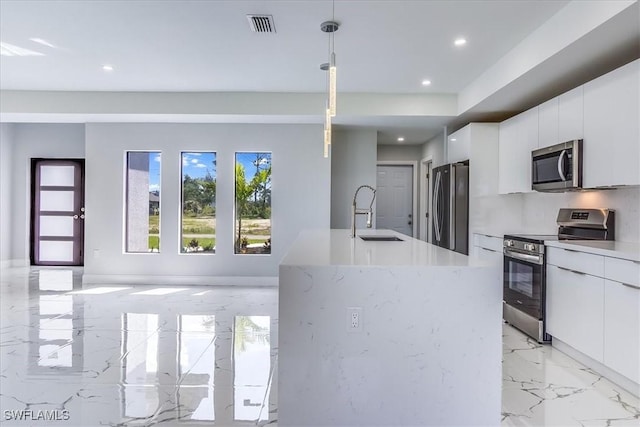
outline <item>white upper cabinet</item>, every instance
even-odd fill
[[[448,152],[448,163],[454,163],[469,160],[470,156],[470,125],[468,125],[463,128],[455,132],[450,135],[447,142]]]
[[[501,123],[499,138],[499,194],[531,192],[531,152],[538,148],[538,106]]]
[[[539,129],[539,148],[555,145],[560,142],[558,132],[559,125],[558,104],[558,98],[556,97],[539,105],[539,121],[538,125]]]
[[[498,194],[498,152],[499,124],[495,123],[472,123],[465,128],[469,128],[469,157],[470,163],[469,176],[469,196],[485,196]]]
[[[583,127],[583,108],[584,104],[583,93],[583,86],[574,89],[544,103],[539,106],[539,148],[550,146],[560,143],[577,139],[583,139],[584,130]]]
[[[583,170],[583,186],[590,188],[602,186],[640,185],[640,134],[639,130],[640,116],[639,100],[640,96],[640,60],[636,60],[584,85],[584,137]]]
[[[563,94],[558,97],[558,143],[579,139],[583,139],[584,133],[584,108],[583,85]]]

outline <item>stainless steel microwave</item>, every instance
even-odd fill
[[[558,192],[578,189],[582,188],[582,140],[573,140],[532,151],[532,189],[537,191],[546,192]]]

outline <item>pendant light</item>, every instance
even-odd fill
[[[327,158],[329,154],[329,150],[331,143],[332,130],[331,127],[331,118],[336,116],[337,91],[336,87],[337,73],[334,48],[334,33],[339,29],[339,25],[336,21],[330,20],[332,21],[326,21],[321,24],[321,31],[329,34],[329,63],[321,64],[320,69],[328,71],[328,96],[327,105],[325,110],[324,133],[324,157]]]
[[[331,115],[333,118],[336,114],[336,95],[337,71],[334,48],[334,34],[339,28],[339,24],[335,21],[326,21],[321,24],[321,30],[329,34],[329,52],[328,75],[328,87],[329,107],[331,111]]]

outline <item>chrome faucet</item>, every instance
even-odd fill
[[[372,217],[373,209],[372,209],[376,194],[376,190],[372,187],[368,185],[361,185],[356,191],[353,199],[352,208],[351,238],[356,238],[356,215],[367,215],[367,220],[366,224],[367,228],[372,228]],[[357,209],[356,202],[358,193],[362,188],[366,188],[370,189],[373,193],[369,209]]]

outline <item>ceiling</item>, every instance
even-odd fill
[[[558,0],[445,1],[349,0],[178,1],[106,0],[79,1],[18,1],[0,0],[0,41],[42,54],[35,56],[0,56],[0,90],[199,92],[322,92],[326,90],[326,74],[318,68],[328,57],[328,35],[320,31],[320,23],[333,17],[342,25],[335,36],[339,92],[405,94],[458,93],[569,2]],[[435,132],[440,132],[451,117],[432,118],[422,122],[408,118],[394,121],[362,117],[337,121],[345,126],[361,126],[378,129],[380,143],[391,143],[402,132],[409,143],[420,143]],[[246,14],[268,14],[273,16],[276,32],[272,34],[252,33]],[[464,47],[455,47],[453,41],[463,36],[469,41]],[[105,64],[113,66],[113,71],[103,71]],[[420,84],[425,78],[432,82],[430,86]]]

